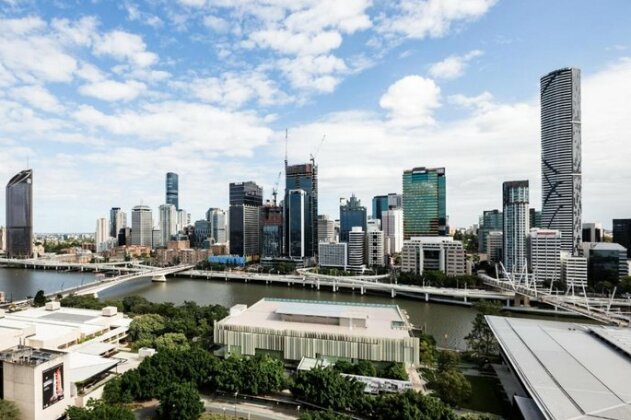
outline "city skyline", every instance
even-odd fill
[[[621,1],[607,10],[586,2],[571,10],[562,9],[568,23],[551,20],[561,5],[548,5],[549,17],[537,14],[543,3],[520,5],[499,1],[471,1],[469,9],[432,11],[417,7],[426,24],[406,27],[406,15],[414,11],[356,1],[335,9],[340,13],[323,14],[314,2],[305,1],[283,11],[284,21],[253,10],[246,12],[209,3],[171,5],[165,10],[143,3],[123,5],[109,13],[102,4],[83,5],[75,11],[17,1],[1,8],[0,88],[0,175],[5,183],[29,161],[39,179],[34,186],[34,232],[86,232],[114,206],[128,212],[140,202],[156,211],[164,199],[164,173],[171,171],[180,174],[180,204],[198,221],[209,207],[228,208],[228,183],[247,178],[262,186],[267,199],[283,165],[284,129],[289,128],[289,163],[300,163],[316,152],[319,169],[319,213],[335,216],[339,197],[354,193],[366,204],[375,196],[400,191],[401,171],[415,166],[445,167],[449,174],[447,213],[451,226],[465,227],[475,223],[482,210],[500,207],[503,180],[529,179],[531,205],[540,210],[541,195],[538,79],[554,69],[570,66],[582,69],[583,221],[601,223],[609,230],[613,218],[625,218],[631,199],[626,192],[631,179],[625,167],[631,129],[625,108],[631,95],[630,29],[623,22],[630,5]],[[259,31],[245,28],[238,34],[225,27],[253,18]],[[41,53],[41,61],[18,53],[22,45]],[[295,24],[308,12],[317,17],[312,26]],[[536,35],[528,19],[539,18]],[[580,28],[588,24],[594,34],[587,36]],[[234,63],[247,56],[241,69]],[[182,16],[178,32],[175,15]],[[219,63],[216,74],[207,70]],[[273,44],[286,35],[287,42]]]

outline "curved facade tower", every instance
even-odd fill
[[[176,210],[179,210],[179,185],[178,174],[169,171],[166,175],[166,204],[171,204],[175,206]]]
[[[565,68],[552,72],[541,78],[540,85],[541,107],[541,133],[542,155],[541,161],[542,175],[542,228],[559,230],[561,235],[562,250],[578,256],[581,240],[581,217],[582,209],[581,200],[581,114],[580,69]]]
[[[32,202],[32,170],[28,169],[20,172],[13,177],[6,186],[6,217],[7,231],[6,235],[7,243],[7,253],[10,258],[19,257],[23,257],[28,258],[32,256],[33,250],[33,236],[32,217],[33,213]]]

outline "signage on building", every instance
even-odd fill
[[[42,386],[43,388],[43,410],[63,399],[64,397],[64,390],[63,386],[64,382],[63,377],[63,364],[54,367],[43,372]]]

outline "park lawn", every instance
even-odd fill
[[[504,417],[508,416],[508,408],[502,392],[501,385],[498,379],[493,377],[473,376],[465,376],[471,384],[472,390],[472,394],[470,399],[462,404],[462,408],[467,409],[495,414]]]

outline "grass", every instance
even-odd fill
[[[472,394],[470,399],[462,404],[462,408],[499,415],[505,417],[508,415],[508,407],[501,390],[501,385],[498,379],[493,377],[471,376],[465,376],[471,384],[472,390]]]

